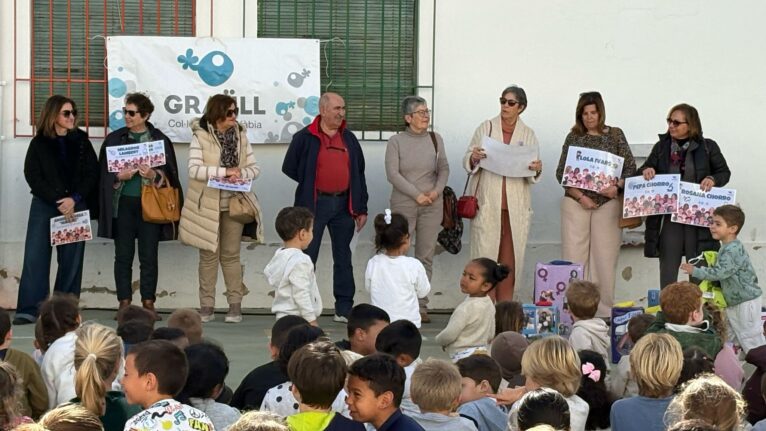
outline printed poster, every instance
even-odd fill
[[[644,180],[641,176],[626,178],[624,190],[623,218],[648,216],[662,214],[671,214],[676,212],[678,203],[680,180],[680,175],[676,174],[664,174],[662,175],[657,175],[649,181]]]
[[[128,144],[124,145],[107,147],[106,150],[108,170],[110,172],[117,173],[125,169],[137,169],[139,165],[147,165],[151,167],[161,166],[165,164],[164,142],[161,140],[151,142]]]
[[[207,186],[212,188],[236,192],[250,192],[252,185],[252,179],[239,178],[235,177],[219,177],[211,176],[208,181]]]
[[[581,147],[570,146],[568,152],[561,184],[566,187],[571,187],[599,192],[611,186],[616,185],[621,176],[624,160],[623,158],[608,152]]]
[[[90,215],[89,210],[74,213],[74,218],[72,222],[67,222],[65,216],[59,216],[50,219],[50,236],[51,246],[55,246],[90,240],[92,239],[92,233],[90,221]]]
[[[539,306],[532,304],[523,304],[524,323],[522,329],[522,334],[529,338],[533,338],[543,336],[557,334],[558,330],[557,326],[558,316],[557,310],[552,306]]]
[[[736,189],[719,188],[713,187],[707,192],[702,191],[699,184],[686,182],[681,181],[680,184],[680,195],[677,212],[671,218],[672,222],[704,227],[711,227],[713,218],[713,212],[717,207],[728,204],[734,204],[736,201]]]

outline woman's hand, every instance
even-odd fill
[[[617,186],[610,186],[608,187],[603,189],[598,193],[601,195],[609,198],[612,199],[616,198],[619,193],[619,190]]]
[[[157,173],[152,168],[147,165],[139,165],[138,169],[138,173],[139,173],[141,177],[154,180],[153,179],[156,177]]]
[[[423,206],[427,206],[432,204],[433,202],[426,194],[422,193],[416,197],[416,201],[419,205]]]
[[[241,175],[241,171],[239,167],[234,167],[232,168],[227,168],[226,171],[226,176],[229,177],[239,178]]]
[[[472,165],[476,165],[477,164],[483,159],[487,157],[486,153],[483,149],[479,147],[476,147],[472,149],[471,160]]]
[[[708,192],[711,188],[715,186],[715,182],[713,178],[709,176],[704,178],[700,184],[700,187],[703,192]]]
[[[139,170],[131,168],[126,168],[122,170],[116,175],[116,176],[118,180],[122,181],[126,181],[130,180],[133,176]]]
[[[432,191],[426,194],[429,199],[433,202],[434,202],[437,200],[438,196],[438,192],[435,190]]]
[[[582,208],[588,210],[597,209],[597,206],[594,201],[587,196],[586,195],[582,195],[578,200]]]
[[[68,222],[74,221],[74,215],[75,201],[71,197],[67,197],[61,199],[57,201],[58,206],[57,208],[60,213],[65,216],[65,220]]]
[[[542,170],[542,161],[540,160],[534,160],[528,165],[529,170],[537,172],[541,172]]]
[[[644,180],[648,181],[652,179],[656,174],[655,169],[650,167],[643,170],[643,176]]]
[[[526,388],[523,386],[518,386],[514,388],[507,388],[499,391],[495,396],[496,401],[498,405],[510,405],[521,399],[526,392]]]

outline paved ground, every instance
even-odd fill
[[[252,369],[270,360],[267,345],[274,319],[273,315],[259,314],[246,314],[241,324],[223,324],[223,313],[217,314],[218,320],[204,325],[204,337],[216,341],[224,347],[231,364],[227,384],[235,390],[242,378]],[[447,355],[433,341],[435,335],[445,327],[449,317],[449,314],[432,314],[432,323],[423,325],[421,329],[424,339],[420,358],[436,357],[448,359]],[[14,336],[13,347],[28,353],[33,351],[33,338],[34,324],[13,327]],[[331,316],[322,316],[319,320],[320,325],[334,342],[346,338],[346,325],[333,322]],[[82,314],[83,320],[92,320],[108,326],[115,327],[114,310],[84,310]],[[164,326],[168,313],[161,313],[165,320],[157,323],[156,327]]]

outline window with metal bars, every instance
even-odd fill
[[[31,0],[33,23],[31,38],[32,42],[32,123],[37,118],[46,99],[53,94],[69,95],[77,104],[80,115],[77,123],[86,127],[106,127],[108,116],[107,95],[106,48],[105,37],[119,35],[195,36],[195,0]]]
[[[416,52],[417,0],[258,0],[258,36],[269,38],[312,38],[321,40],[321,91],[334,91],[343,96],[346,103],[349,128],[357,131],[398,131],[402,129],[403,120],[400,111],[400,102],[403,97],[416,93]]]

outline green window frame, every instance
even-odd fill
[[[34,123],[48,97],[54,94],[67,95],[77,103],[79,112],[78,125],[87,127],[106,127],[108,122],[106,52],[106,37],[117,35],[180,36],[195,36],[195,0],[30,0],[32,11],[32,80],[32,123]]]
[[[403,97],[417,93],[417,21],[418,2],[414,0],[258,0],[258,38],[311,38],[320,40],[321,90],[338,92],[346,101],[348,126],[354,131],[365,132],[364,138],[377,133],[377,139],[382,141],[384,132],[400,131],[404,126],[399,104]]]

